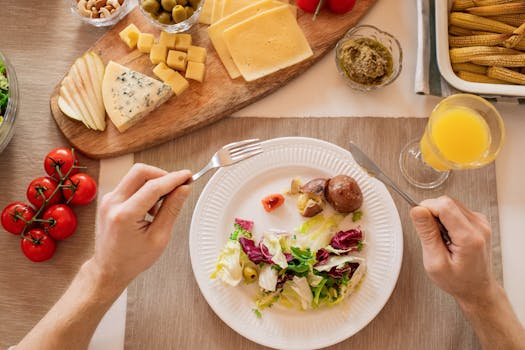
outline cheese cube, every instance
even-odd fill
[[[136,46],[141,32],[140,31],[134,24],[130,24],[124,29],[119,33],[119,36],[124,43],[126,43],[130,49],[132,49]]]
[[[138,38],[137,47],[139,51],[145,53],[149,53],[154,43],[154,39],[155,39],[154,35],[149,33],[140,33],[139,37]]]
[[[189,86],[189,82],[179,73],[174,71],[175,74],[170,80],[166,81],[166,84],[170,85],[174,93],[178,96],[184,92]]]
[[[185,51],[187,51],[189,46],[192,44],[192,38],[190,34],[177,34],[177,38],[176,42],[175,47],[176,50]]]
[[[153,69],[153,73],[164,82],[174,79],[174,76],[176,72],[172,69],[168,67],[167,67],[165,63],[161,62]]]
[[[177,38],[177,34],[173,33],[169,33],[162,31],[161,31],[159,39],[159,44],[165,46],[169,49],[175,49],[176,40]]]
[[[168,66],[175,69],[180,71],[184,71],[186,69],[187,59],[187,54],[184,52],[172,50],[170,50],[168,54],[168,57],[166,62]]]
[[[198,81],[202,83],[204,79],[205,69],[205,65],[202,63],[195,62],[189,61],[187,65],[185,76],[188,79],[192,79]]]
[[[167,53],[168,50],[166,46],[158,44],[154,44],[151,48],[150,53],[150,59],[153,64],[157,64],[161,62],[162,62],[166,63],[166,59]]]
[[[192,62],[205,63],[206,59],[206,48],[202,47],[194,46],[190,45],[188,48],[187,53],[187,60]]]

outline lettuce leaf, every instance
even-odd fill
[[[240,282],[242,278],[242,265],[240,261],[241,247],[238,241],[229,240],[220,252],[216,266],[216,270],[212,273],[211,278],[218,278],[223,282],[232,286],[236,286]]]
[[[272,265],[264,265],[261,269],[258,282],[260,287],[267,291],[276,291],[276,287],[278,279],[278,271],[272,268]]]
[[[342,268],[345,263],[350,262],[361,262],[364,260],[363,259],[356,257],[355,257],[348,255],[340,255],[342,256],[334,255],[330,255],[330,256],[325,264],[315,266],[314,269],[321,272],[324,271],[330,271],[333,267]]]

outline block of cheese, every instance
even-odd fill
[[[168,67],[165,63],[161,62],[153,69],[153,73],[164,82],[166,83],[168,81],[172,80],[176,72],[172,69]]]
[[[173,93],[170,86],[150,77],[123,66],[113,61],[109,61],[106,68],[102,85],[103,100],[107,114],[120,132],[124,132],[171,97]]]
[[[199,23],[210,25],[211,23],[211,19],[213,7],[214,0],[202,0],[200,1],[205,1],[202,7],[201,12],[199,18]]]
[[[230,27],[259,13],[276,7],[277,6],[289,6],[284,4],[276,5],[277,2],[271,0],[261,0],[230,15],[225,17],[219,21],[208,27],[208,33],[214,47],[222,62],[231,78],[234,79],[241,75],[229,52],[229,51],[223,38],[224,31]]]
[[[169,49],[174,49],[176,44],[177,34],[175,33],[169,33],[162,31],[161,32],[159,38],[159,44],[165,46]]]
[[[187,60],[190,61],[202,63],[205,63],[207,55],[206,48],[192,45],[188,47],[187,54]]]
[[[134,49],[138,41],[140,33],[141,33],[139,29],[132,23],[120,32],[119,31],[119,36],[123,42],[124,41],[127,44],[130,49]]]
[[[223,38],[235,64],[246,81],[252,81],[300,62],[312,56],[313,53],[305,36],[288,6],[284,5],[258,14],[226,29],[223,34]]]
[[[202,63],[189,61],[187,65],[185,76],[188,79],[190,79],[198,81],[202,83],[204,79],[205,71],[205,65]]]
[[[176,41],[175,48],[175,49],[181,51],[187,51],[188,47],[192,44],[192,38],[191,34],[178,33]]]
[[[141,33],[139,36],[137,44],[137,48],[140,52],[145,53],[150,53],[151,47],[153,46],[155,38],[153,34],[147,33]]]

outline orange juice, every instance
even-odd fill
[[[450,163],[454,163],[458,167],[471,167],[470,164],[482,160],[486,154],[490,146],[491,140],[489,127],[483,117],[477,112],[471,108],[460,106],[451,106],[441,111],[436,115],[432,115],[430,123],[420,143],[423,158],[426,163],[435,169],[441,171],[452,169]]]

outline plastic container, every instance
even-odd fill
[[[3,116],[3,120],[0,126],[0,153],[4,150],[12,138],[14,134],[18,103],[19,103],[19,95],[16,74],[14,69],[5,55],[0,51],[0,59],[4,64],[6,68],[8,83],[9,81],[9,95],[6,110]]]

